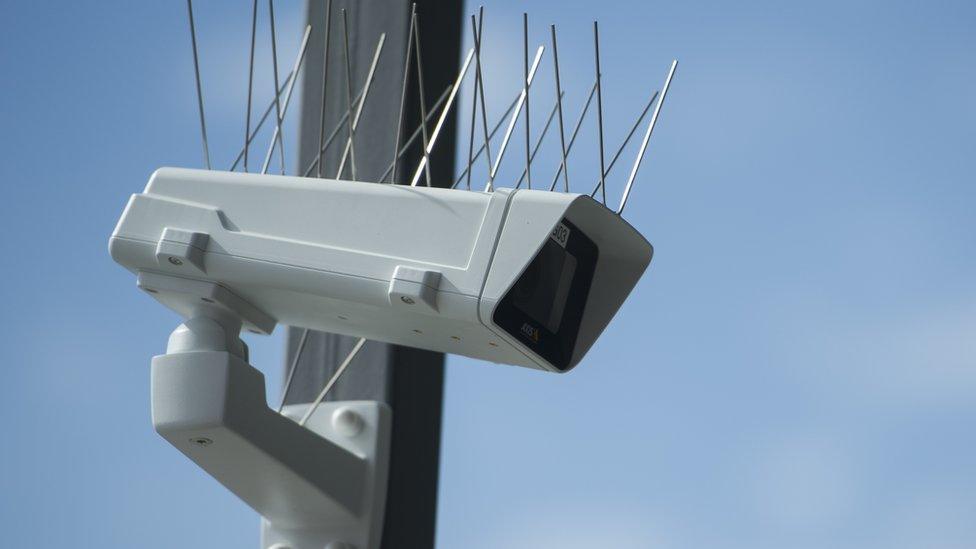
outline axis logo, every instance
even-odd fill
[[[521,328],[521,332],[526,336],[532,340],[533,342],[538,343],[540,334],[539,329],[533,326],[529,322],[524,322]]]

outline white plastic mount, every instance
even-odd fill
[[[225,297],[219,288],[201,288],[207,301],[171,334],[166,354],[152,358],[152,420],[157,432],[262,516],[262,549],[279,549],[371,549],[379,547],[384,510],[390,445],[391,411],[385,404],[373,401],[330,402],[321,404],[304,427],[297,423],[307,405],[285,407],[282,415],[266,406],[264,376],[247,362],[247,348],[239,338],[243,320],[231,310],[242,305],[217,306]],[[198,292],[198,280],[184,286],[179,279],[161,278],[151,280],[155,290]],[[264,324],[253,316],[249,324]]]

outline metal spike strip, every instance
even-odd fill
[[[600,63],[598,22],[594,21],[593,25],[594,33],[595,62],[596,76],[596,84],[598,127],[600,170],[600,186],[602,193],[602,202],[606,206],[605,167],[603,129],[601,72]]]
[[[474,85],[472,87],[472,105],[470,123],[468,157],[467,166],[465,170],[466,176],[466,189],[471,190],[471,167],[473,160],[474,139],[479,101],[479,90],[481,73],[478,67],[480,64],[480,48],[476,48],[476,68]],[[482,30],[480,25],[484,18],[479,18],[479,27],[473,30],[473,38],[480,40],[481,30]]]
[[[426,165],[427,165],[430,152],[433,150],[437,138],[448,115],[455,99],[461,83],[470,65],[475,52],[472,48],[468,54],[456,80],[453,85],[446,104],[442,110],[440,117],[431,135],[431,139],[425,148],[425,154],[417,168],[411,181],[411,186],[416,186]]]
[[[655,91],[632,126],[626,137],[618,148],[614,156],[608,166],[604,178],[610,174],[616,162],[650,109],[660,92]],[[590,196],[594,197],[600,188],[601,180],[598,180]]]
[[[535,157],[556,115],[558,107],[558,100],[553,106],[548,116],[542,131],[536,141],[528,160],[531,162]],[[528,172],[528,168],[524,169],[515,187],[517,189],[521,187],[522,182],[526,180]]]
[[[412,15],[412,25],[414,36],[415,56],[417,67],[418,92],[421,116],[422,121],[427,120],[426,101],[424,91],[425,87],[424,83],[421,47],[419,27],[419,21],[415,11]],[[426,177],[426,185],[431,188],[430,161],[429,155],[431,148],[431,141],[428,137],[426,121],[421,124],[422,131],[423,145],[422,151],[424,172]],[[411,182],[411,186],[416,186],[416,178]]]
[[[278,70],[276,44],[276,37],[273,0],[269,0],[269,14],[270,22],[273,70],[274,74],[274,89],[277,90],[279,86],[278,81]],[[283,138],[280,129],[283,119],[282,111],[278,95],[276,93],[275,98],[276,120],[276,134],[280,152],[280,164],[282,176],[285,170],[285,165],[283,143]],[[263,174],[267,173],[268,163],[266,160],[261,172]],[[273,152],[274,146],[274,139],[270,150]]]
[[[326,103],[327,95],[327,91],[331,29],[332,0],[327,0],[325,11],[323,58],[321,94],[320,122],[318,150],[322,151],[324,139],[327,105]],[[323,162],[317,162],[317,177],[321,178],[323,170]]]
[[[517,120],[525,101],[527,89],[523,89],[518,102],[510,120],[509,125],[504,136],[498,157],[496,158],[489,177],[489,185],[486,189],[486,191],[490,189],[499,168],[506,149],[509,142]],[[544,51],[544,46],[539,46],[531,69],[527,79],[530,87],[539,63]]]
[[[392,171],[397,163],[420,135],[423,127],[422,125],[418,125],[412,134],[400,149],[396,157],[381,176],[378,181],[383,182]],[[423,123],[429,123],[433,116],[447,99],[452,89],[452,85],[448,85],[437,101],[432,107]],[[390,183],[395,182],[391,179]]]
[[[575,141],[596,91],[596,86],[595,82],[591,89],[587,99],[575,125],[570,141],[567,147],[566,154],[568,156],[572,149]],[[559,177],[563,170],[563,164],[561,163],[556,173],[553,177],[549,190],[553,192]]]
[[[320,160],[322,160],[325,151],[326,151],[336,138],[341,130],[346,127],[346,123],[349,117],[349,113],[344,111],[343,115],[337,123],[332,132],[323,145],[319,153],[302,173],[302,177],[308,177],[312,170],[316,168]],[[364,90],[360,90],[358,94],[353,101],[356,106],[362,98]]]
[[[525,170],[526,176],[527,188],[531,190],[531,163],[532,155],[530,151],[530,99],[529,78],[528,73],[529,69],[528,58],[528,13],[523,13],[523,65],[524,73],[523,88],[525,96],[525,155],[526,165]]]
[[[354,142],[355,129],[352,124],[353,110],[352,87],[351,60],[349,50],[348,21],[346,9],[341,9],[342,18],[346,84],[347,115],[348,140],[351,159],[350,165],[351,169],[351,176],[353,180],[357,180]],[[336,177],[341,179],[341,171]]]
[[[678,64],[678,60],[673,60],[661,91],[660,97],[653,113],[629,178],[623,193],[619,207],[616,213],[620,216],[625,206],[644,155],[650,138],[657,121],[661,108],[662,107]]]
[[[249,69],[247,103],[246,120],[244,147],[244,172],[248,172],[248,159],[249,147],[251,139],[250,125],[251,121],[253,84],[254,66],[254,58],[256,39],[256,30],[257,18],[258,0],[253,0],[250,53],[249,60]]]
[[[553,54],[553,59],[555,86],[556,90],[560,141],[561,148],[562,162],[561,168],[563,173],[564,181],[564,192],[569,192],[569,181],[567,161],[567,151],[565,139],[563,114],[562,107],[562,98],[563,94],[561,88],[558,54],[555,25],[550,25]]]
[[[410,64],[413,45],[413,36],[416,8],[416,3],[412,3],[410,25],[408,31],[408,40],[405,57],[399,109],[395,134],[393,169],[391,171],[391,178],[390,183],[396,183],[397,170],[396,168],[400,153],[400,142],[403,125],[403,119],[406,101],[411,63]],[[379,179],[381,183],[385,178],[385,175]]]
[[[351,126],[353,135],[357,128],[367,99],[370,88],[374,78],[375,71],[381,55],[385,41],[386,35],[384,32],[380,37],[376,47],[372,61],[367,75],[362,98],[359,102]],[[351,138],[347,143],[345,150],[343,152],[337,172],[336,178],[339,179],[344,168],[347,158],[352,156],[353,144]]]
[[[284,166],[282,134],[281,128],[283,123],[283,118],[287,112],[288,107],[297,77],[291,79],[289,83],[285,94],[283,107],[280,108],[278,123],[275,128],[271,143],[263,164],[261,173],[266,174],[273,156],[276,140],[278,144],[282,162],[281,167],[281,175],[284,175]],[[298,75],[307,50],[307,46],[311,31],[310,24],[305,30],[298,55],[292,70],[292,75]]]
[[[275,104],[274,100],[272,99],[254,129],[250,134],[246,142],[244,147],[242,147],[228,171],[235,171],[237,167],[241,162],[245,153],[245,149],[251,144],[274,108]],[[290,72],[286,77],[284,82],[278,90],[278,96],[281,96],[285,91],[293,75]]]
[[[197,48],[195,28],[192,5],[192,0],[187,0],[187,4],[189,16],[189,20],[196,86],[203,147],[204,153],[205,165],[208,170],[212,169],[210,158],[206,128],[204,110],[202,91]]]
[[[484,75],[481,60],[481,52],[484,12],[484,5],[479,7],[478,24],[476,28],[474,16],[471,18],[473,37],[475,47],[476,59],[476,88],[479,94],[484,140],[483,146],[486,154],[486,163],[489,176],[487,186],[488,190],[493,190],[494,186],[494,177],[492,167],[492,162],[490,144],[490,137],[487,130],[487,106],[484,93]]]
[[[515,107],[518,100],[518,95],[516,98],[511,101],[505,112],[501,115],[488,136],[489,141],[493,138],[511,112]],[[468,164],[468,165],[457,178],[451,188],[454,189],[466,175],[470,173],[474,162],[477,160],[486,149],[485,145],[483,143],[482,145]]]
[[[302,174],[302,177],[308,177],[317,164],[318,160],[323,156],[325,152],[334,141],[338,134],[345,125],[347,115],[343,115],[345,116],[338,122],[316,158],[311,161]],[[431,112],[428,116],[427,122],[433,117],[433,114],[447,98],[452,87],[448,86],[435,104]],[[398,158],[405,154],[406,149],[413,143],[421,130],[419,125],[410,138],[401,149]],[[392,164],[379,179],[380,182],[387,177],[392,169]],[[362,96],[362,90],[357,98]]]

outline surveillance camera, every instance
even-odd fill
[[[132,195],[109,242],[111,257],[137,275],[140,288],[187,318],[200,315],[233,318],[251,332],[268,333],[279,323],[557,372],[566,372],[580,361],[630,293],[652,258],[652,247],[629,223],[588,196],[532,190],[497,189],[492,193],[241,173],[165,168],[155,171],[143,193]]]

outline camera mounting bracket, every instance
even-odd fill
[[[371,549],[379,547],[385,503],[392,413],[387,405],[373,401],[326,402],[320,405],[304,427],[295,418],[303,416],[308,405],[287,406],[280,415],[266,405],[264,375],[247,362],[247,348],[239,338],[242,320],[225,308],[206,307],[180,325],[171,335],[166,354],[152,358],[152,421],[158,433],[262,516],[262,549],[344,548]]]

